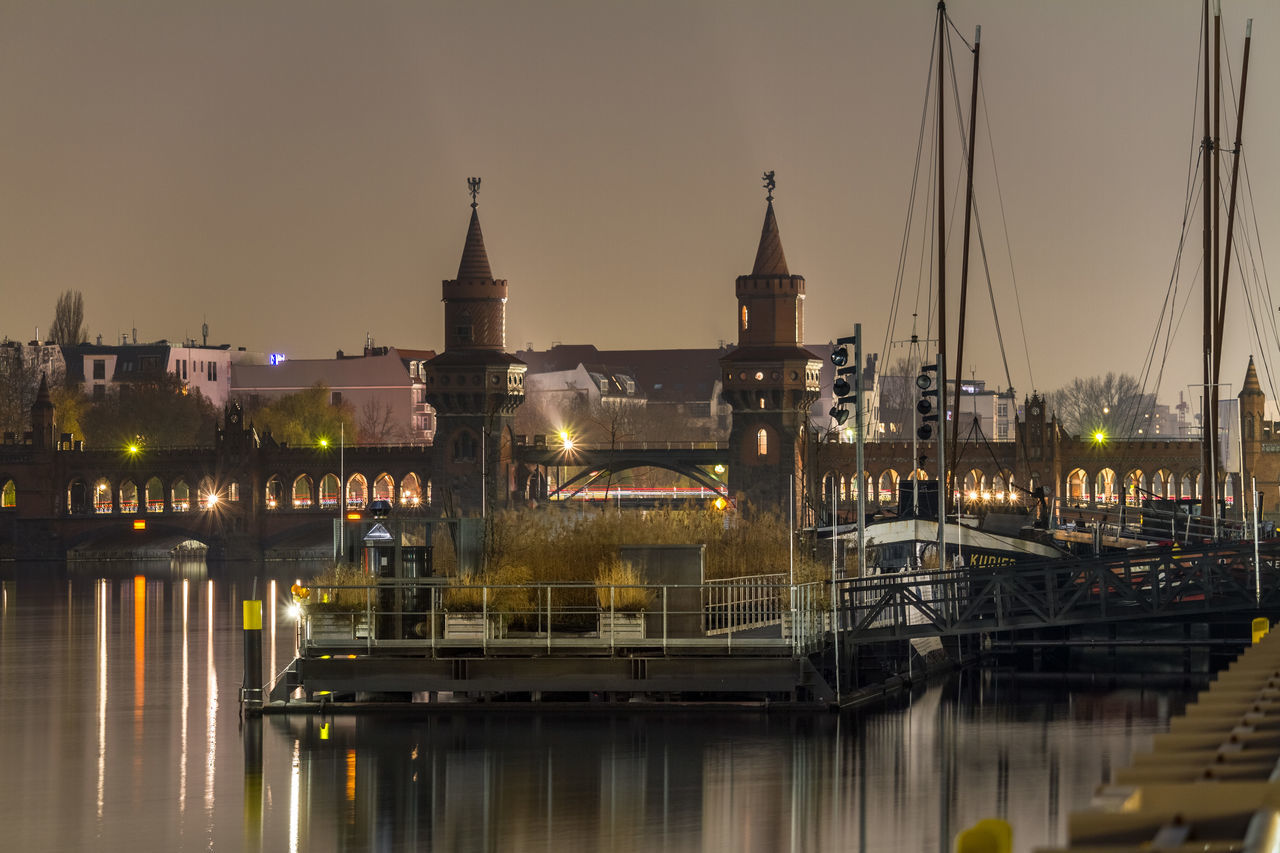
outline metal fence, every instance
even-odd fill
[[[739,650],[774,655],[798,655],[817,650],[830,641],[832,618],[828,583],[788,584],[783,574],[742,577],[699,584],[606,585],[587,583],[552,583],[521,585],[451,584],[444,579],[384,580],[365,586],[312,586],[298,611],[300,647],[304,654],[321,654],[337,650],[458,649],[478,647],[486,653],[524,654],[562,650],[656,651],[696,654]]]

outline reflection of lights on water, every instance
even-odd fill
[[[180,733],[181,752],[179,770],[179,814],[185,813],[185,806],[187,789],[188,733],[190,693],[189,680],[189,601],[190,582],[186,579],[182,580],[182,657]]]
[[[293,742],[290,770],[289,834],[289,853],[297,853],[298,849],[300,830],[300,741],[296,739]]]

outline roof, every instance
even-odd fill
[[[293,359],[274,365],[241,364],[233,363],[231,367],[230,388],[232,392],[268,391],[290,393],[306,389],[320,383],[336,390],[355,388],[410,388],[412,383],[399,354],[394,351],[383,355],[336,359]]]
[[[787,347],[754,346],[750,347],[737,347],[724,356],[724,360],[731,362],[747,362],[801,359],[808,360],[821,360],[819,356],[802,347],[795,346]]]
[[[789,276],[787,265],[772,201],[768,201],[760,240],[752,272],[752,276]]]
[[[493,279],[483,238],[477,210],[473,207],[463,252],[456,280]]]
[[[521,359],[501,350],[459,350],[447,351],[438,355],[427,363],[430,367],[507,365],[524,363]]]
[[[1252,355],[1250,356],[1245,379],[1240,395],[1248,394],[1257,394],[1261,395],[1263,392],[1260,385],[1257,373]]]
[[[719,378],[719,360],[726,350],[719,348],[655,350],[599,350],[593,345],[558,345],[546,351],[521,351],[516,354],[528,365],[530,374],[575,370],[580,364],[590,372],[619,376],[632,376],[640,387],[636,396],[642,395],[652,402],[709,401]]]

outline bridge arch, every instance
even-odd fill
[[[347,508],[360,509],[365,507],[368,501],[368,481],[362,473],[354,473],[348,477],[346,487],[346,504]]]
[[[1068,503],[1072,505],[1082,505],[1090,501],[1087,493],[1088,483],[1088,476],[1082,468],[1075,468],[1067,475],[1066,484],[1066,498]]]
[[[17,488],[14,480],[10,478],[6,478],[0,488],[0,509],[9,509],[16,508],[17,504]]]
[[[284,501],[284,488],[282,479],[279,474],[272,474],[268,479],[264,489],[264,496],[265,506],[267,510],[276,510],[282,508]]]
[[[170,504],[173,512],[186,512],[190,510],[191,506],[191,488],[184,476],[179,476],[173,482],[170,487]]]
[[[338,507],[341,493],[340,482],[337,475],[331,472],[323,475],[319,485],[318,499],[320,507],[326,509],[334,509]]]
[[[305,473],[301,473],[294,478],[291,489],[291,506],[295,509],[310,509],[313,505],[313,485],[311,477]]]
[[[1094,495],[1096,503],[1107,504],[1118,504],[1117,477],[1115,470],[1109,467],[1104,467],[1097,472],[1095,479],[1095,486]]]
[[[409,472],[400,480],[399,495],[399,504],[405,506],[416,507],[422,504],[422,495],[421,480],[415,472]]]
[[[1133,468],[1124,476],[1124,503],[1131,506],[1140,505],[1143,494],[1148,484],[1146,474],[1139,468]]]
[[[612,461],[611,465],[582,470],[565,480],[555,492],[562,495],[572,496],[601,477],[639,468],[655,468],[668,471],[688,478],[703,487],[727,499],[729,498],[726,484],[709,475],[697,467],[658,459],[648,458],[629,459],[621,458]],[[431,484],[428,479],[427,485],[429,501]]]
[[[143,499],[147,513],[162,513],[166,509],[165,492],[164,485],[158,476],[153,475],[145,481],[143,488]]]
[[[100,477],[94,482],[92,493],[93,511],[97,514],[110,514],[114,509],[115,505],[112,484],[104,477]]]
[[[392,504],[396,504],[396,493],[395,482],[391,475],[384,471],[375,477],[372,485],[371,494],[371,500],[384,500]]]
[[[139,512],[139,491],[137,486],[131,477],[126,477],[121,483],[119,488],[118,503],[120,512],[130,514]]]
[[[878,478],[878,502],[882,504],[891,503],[896,503],[900,480],[900,476],[895,469],[890,468],[881,472]]]

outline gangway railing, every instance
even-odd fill
[[[1260,543],[1255,566],[1253,543],[1205,546],[1198,549],[1168,547],[1132,550],[1109,558],[1064,559],[1001,567],[875,575],[839,583],[837,599],[847,642],[869,642],[907,638],[1249,610],[1280,606],[1280,542]]]

